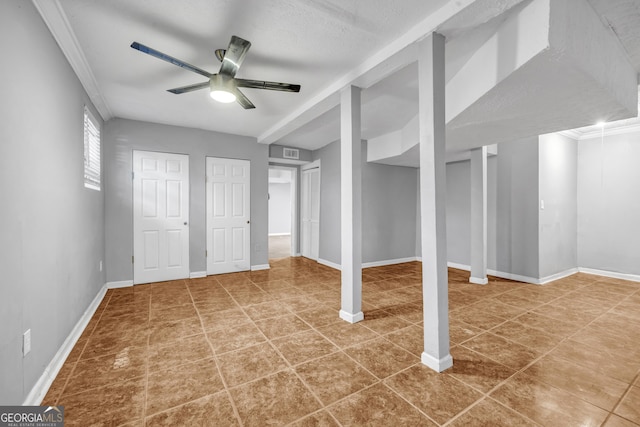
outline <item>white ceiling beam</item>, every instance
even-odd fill
[[[363,88],[367,88],[404,67],[417,59],[416,49],[414,43],[421,40],[437,30],[446,35],[472,28],[502,13],[524,0],[457,0],[449,2],[430,15],[403,35],[389,44],[355,68],[320,91],[307,102],[258,137],[258,143],[269,144],[276,142],[281,138],[337,106],[339,102],[339,92],[345,87],[352,85]]]
[[[106,121],[113,117],[111,112],[99,89],[97,82],[91,70],[78,41],[64,12],[58,0],[32,0],[32,1],[78,78],[93,104],[104,121]]]

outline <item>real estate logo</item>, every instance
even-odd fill
[[[0,427],[64,427],[64,406],[0,406]]]

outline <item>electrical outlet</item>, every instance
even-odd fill
[[[102,259],[99,263],[99,271],[102,272],[103,268],[103,263]]]
[[[31,350],[31,331],[29,328],[23,335],[23,356],[26,356]]]

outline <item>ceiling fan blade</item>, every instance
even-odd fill
[[[238,87],[254,88],[272,90],[290,92],[300,92],[301,86],[299,85],[286,83],[263,81],[242,79],[235,78]]]
[[[208,88],[210,84],[209,82],[202,82],[204,83],[199,83],[185,86],[167,90],[169,92],[176,94],[180,94],[194,91],[202,89]]]
[[[245,56],[251,45],[252,44],[248,41],[236,36],[232,36],[230,42],[229,46],[225,53],[219,73],[234,77],[243,61]]]
[[[255,106],[239,89],[235,88],[234,93],[235,94],[237,99],[235,100],[245,109],[251,109],[255,108]]]
[[[131,45],[132,48],[160,59],[183,68],[190,71],[200,74],[208,78],[210,78],[212,74],[195,66],[182,61],[158,51],[154,49],[134,41]]]

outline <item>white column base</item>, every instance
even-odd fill
[[[470,277],[469,282],[473,284],[484,285],[488,284],[488,280],[485,276],[485,278],[482,278]]]
[[[447,369],[451,368],[453,365],[453,360],[452,355],[448,354],[444,357],[440,359],[437,359],[425,352],[423,352],[421,356],[421,363],[437,372],[442,372]]]
[[[349,313],[344,310],[340,310],[339,314],[340,318],[350,323],[356,323],[361,321],[364,320],[364,315],[362,311],[359,312],[354,314]]]

